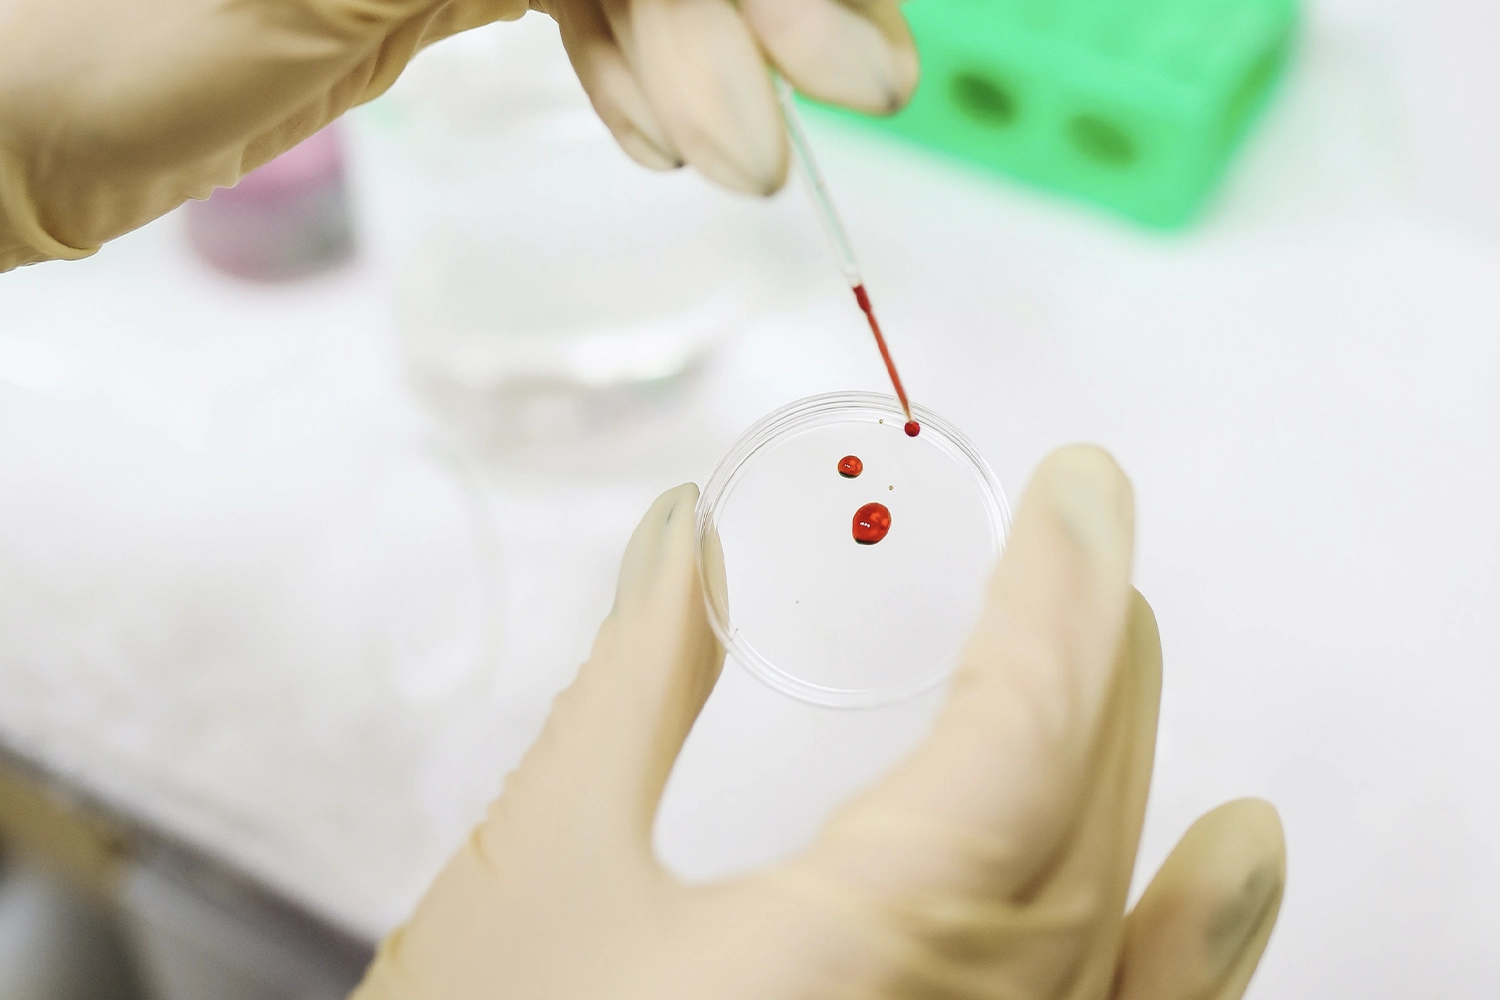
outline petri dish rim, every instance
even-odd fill
[[[754,458],[764,450],[808,429],[847,422],[887,420],[901,427],[906,418],[894,395],[860,391],[841,391],[801,398],[769,413],[749,427],[722,458],[702,488],[695,511],[696,557],[701,592],[711,627],[726,653],[757,679],[787,696],[828,708],[870,708],[899,702],[919,695],[945,681],[956,664],[952,660],[937,663],[900,684],[874,688],[839,688],[816,684],[781,669],[757,650],[732,622],[724,595],[715,594],[706,560],[707,540],[716,530],[720,510]],[[952,424],[923,405],[912,404],[912,415],[922,426],[921,443],[937,447],[972,476],[991,526],[995,559],[1003,552],[1010,525],[1010,512],[1004,493],[992,469],[969,439]]]

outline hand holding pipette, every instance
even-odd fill
[[[417,51],[449,35],[539,8],[556,20],[573,67],[599,114],[629,156],[656,170],[691,165],[720,185],[765,196],[781,188],[787,170],[787,141],[766,64],[787,73],[806,94],[852,109],[885,114],[902,106],[917,83],[917,55],[896,0],[397,0],[375,4],[341,0],[245,0],[232,4],[152,0],[18,0],[0,6],[0,210],[0,271],[39,260],[86,257],[106,242],[239,177],[302,141],[345,111],[386,91]]]

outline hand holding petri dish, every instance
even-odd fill
[[[847,391],[811,397],[787,405],[756,422],[734,445],[707,482],[696,510],[700,571],[710,624],[729,655],[758,678],[783,693],[823,706],[868,707],[904,700],[936,685],[948,676],[981,609],[986,581],[1003,547],[1010,515],[994,473],[965,436],[941,417],[922,407],[913,407],[922,434],[908,437],[903,410],[895,396]]]

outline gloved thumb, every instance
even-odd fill
[[[1245,798],[1222,805],[1194,823],[1159,870],[1128,919],[1113,1000],[1240,1000],[1268,942],[1277,917],[1285,883],[1285,845],[1279,817],[1269,802]]]
[[[687,483],[659,496],[637,527],[623,556],[614,605],[598,632],[591,654],[568,689],[559,696],[540,736],[509,780],[494,813],[551,814],[555,836],[623,839],[629,848],[648,852],[651,830],[659,799],[678,752],[720,672],[724,655],[707,622],[695,559],[694,505],[699,491]],[[492,815],[480,837],[504,836],[504,815]]]

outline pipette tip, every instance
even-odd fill
[[[904,430],[909,437],[916,437],[920,432],[920,425],[913,418],[906,394],[870,302],[853,249],[818,168],[795,107],[793,90],[785,78],[776,75],[775,84],[794,160],[807,187],[809,195],[844,274],[860,307],[867,319],[906,419]]]

